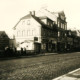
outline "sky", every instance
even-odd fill
[[[0,30],[4,30],[11,34],[12,33],[12,29],[16,24],[19,20],[20,18],[26,15],[28,15],[26,14],[30,12],[28,11],[33,11],[33,10],[37,11],[41,8],[44,7],[48,9],[48,10],[53,12],[60,11],[64,10],[65,16],[66,14],[67,25],[68,29],[79,29],[80,31],[80,8],[79,10],[80,6],[80,0],[0,0]]]

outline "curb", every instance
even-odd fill
[[[58,53],[45,53],[43,54],[33,55],[27,56],[23,56],[13,57],[9,57],[5,58],[7,57],[3,58],[0,58],[0,61],[5,60],[18,59],[23,58],[27,58],[36,57],[43,56],[54,55]]]
[[[80,71],[80,68],[79,68],[77,69],[76,69],[63,75],[59,77],[58,77],[51,80],[62,80],[60,79],[64,77],[68,74],[71,74],[78,71],[79,69]]]

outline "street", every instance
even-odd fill
[[[34,57],[26,58],[22,58],[16,59],[6,60],[0,61],[0,80],[50,80],[54,78],[64,74],[75,69],[79,68],[80,66],[80,52],[76,52],[74,53],[58,54],[47,55],[43,56]]]

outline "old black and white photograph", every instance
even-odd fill
[[[80,18],[80,0],[0,0],[0,80],[80,80]]]

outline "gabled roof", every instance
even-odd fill
[[[47,16],[42,16],[40,17],[38,18],[40,19],[47,19]]]
[[[30,14],[27,15],[21,18],[21,21],[23,19],[27,19],[32,17],[32,15]]]
[[[53,21],[56,21],[57,20],[57,16],[51,12],[46,9],[42,9],[42,8],[37,12],[37,16],[39,16],[43,15],[46,16]],[[39,14],[40,14],[41,15],[39,15]]]
[[[18,24],[21,20],[32,18],[36,20],[38,23],[42,25],[42,27],[50,29],[48,25],[44,24],[45,23],[41,21],[41,18],[46,18],[48,17],[44,16],[40,18],[41,17],[38,17],[34,16],[34,15],[29,14],[21,18],[18,22],[14,27],[13,29],[15,29]]]
[[[32,17],[31,14],[29,14],[21,18],[13,28],[15,31],[16,26],[18,25],[21,20],[31,18]]]
[[[53,29],[49,27],[51,26],[49,26],[43,22],[42,22],[40,18],[35,16],[32,16],[37,22],[41,24],[43,28],[47,28],[47,29],[51,30]],[[46,18],[48,18],[47,16]]]
[[[18,25],[21,20],[27,19],[32,17],[33,18],[39,23],[42,25],[44,25],[44,23],[40,21],[41,20],[37,17],[33,15],[29,14],[21,18],[18,22],[13,28],[14,29],[15,29],[17,25]]]
[[[60,14],[65,16],[65,15],[64,11],[59,11],[61,12],[57,12]]]

